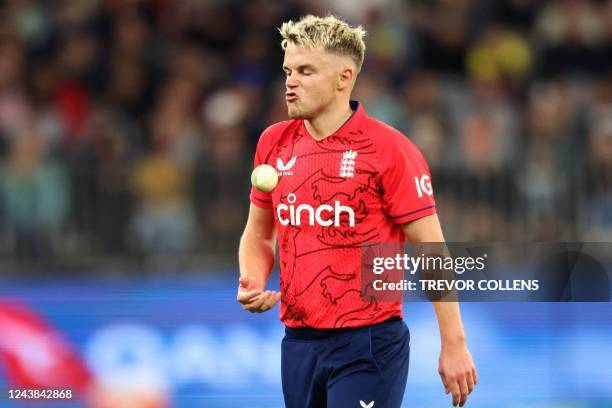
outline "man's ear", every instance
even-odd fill
[[[352,86],[355,76],[355,68],[348,66],[344,66],[341,70],[337,85],[337,89],[340,91]]]

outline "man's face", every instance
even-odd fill
[[[325,51],[322,47],[312,48],[305,47],[289,43],[285,51],[283,69],[286,75],[286,101],[288,109],[288,116],[293,119],[313,119],[330,106],[336,100],[338,79],[340,74],[338,67],[338,57]]]

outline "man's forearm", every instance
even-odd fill
[[[459,305],[457,302],[432,302],[436,313],[439,327],[442,347],[446,345],[451,345],[465,343],[465,335],[462,323]]]
[[[275,248],[275,239],[266,239],[253,233],[246,232],[241,236],[239,251],[239,260],[240,276],[246,276],[256,281],[259,288],[263,290],[271,272],[274,264]]]

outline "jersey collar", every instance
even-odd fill
[[[319,141],[320,142],[324,141],[333,137],[343,136],[348,137],[361,131],[363,121],[367,116],[362,104],[359,101],[351,100],[349,102],[350,107],[353,111],[353,113],[335,132],[330,135]],[[305,132],[308,133],[303,120],[302,121],[302,127]]]
[[[347,135],[352,134],[357,131],[362,127],[363,120],[366,116],[366,114],[362,104],[359,102],[354,100],[350,100],[349,104],[351,108],[354,112],[351,116],[333,135]]]

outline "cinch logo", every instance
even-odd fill
[[[375,402],[373,401],[369,402],[371,403],[366,404],[364,401],[360,400],[360,406],[363,408],[370,408],[374,407]]]
[[[293,156],[287,163],[288,164],[284,164],[281,158],[277,158],[277,169],[279,176],[286,176],[293,175],[293,171],[288,171],[295,165],[297,158],[297,156]]]
[[[339,201],[334,201],[334,206],[323,204],[315,209],[310,204],[301,204],[295,207],[296,195],[290,192],[287,197],[287,201],[290,205],[284,204],[279,204],[276,209],[279,221],[282,225],[286,225],[290,224],[296,226],[301,225],[301,217],[304,212],[308,215],[308,225],[314,226],[315,223],[321,226],[340,226],[340,217],[343,212],[349,214],[349,223],[350,227],[355,227],[355,214],[351,207],[341,205]],[[324,213],[328,216],[324,218]],[[333,222],[331,216],[333,213]]]

